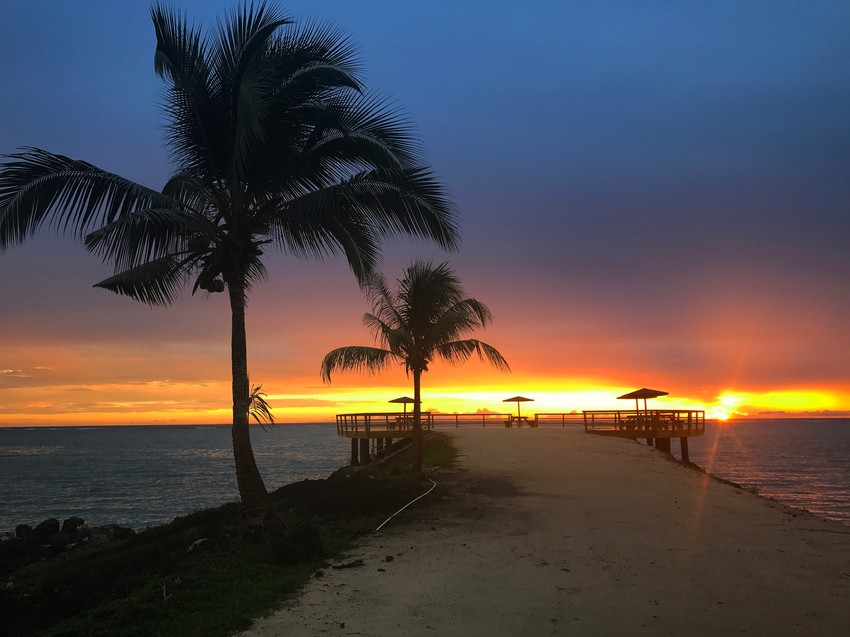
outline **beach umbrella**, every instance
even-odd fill
[[[404,413],[406,416],[406,410],[407,404],[415,403],[415,399],[406,396],[402,396],[388,401],[390,403],[399,403],[404,404]]]
[[[668,392],[646,388],[642,388],[618,397],[618,399],[635,399],[636,403],[636,411],[639,411],[639,405],[638,400],[643,399],[644,401],[644,411],[647,411],[647,404],[646,402],[648,398],[655,398],[661,396],[668,395]]]
[[[521,415],[520,410],[520,402],[530,402],[535,400],[530,398],[519,396],[517,396],[506,399],[504,399],[503,402],[516,402],[518,410],[518,419]]]

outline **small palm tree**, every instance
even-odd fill
[[[265,274],[262,255],[269,247],[300,258],[344,255],[362,285],[377,266],[380,244],[385,236],[405,234],[434,240],[447,249],[455,246],[457,238],[453,209],[439,182],[423,164],[405,119],[381,100],[364,93],[357,75],[357,61],[350,40],[332,29],[315,23],[299,28],[270,5],[245,3],[207,35],[177,11],[154,5],[151,11],[157,42],[153,66],[165,82],[166,139],[176,169],[161,193],[79,160],[32,147],[8,156],[0,168],[0,250],[22,242],[46,223],[82,238],[87,248],[115,266],[115,275],[96,285],[152,305],[169,305],[186,284],[210,293],[227,292],[231,309],[232,435],[238,488],[248,524],[270,533],[281,527],[253,457],[248,424],[251,403],[261,406],[249,389],[245,319],[248,292]]]
[[[508,363],[494,347],[475,339],[458,340],[461,336],[478,328],[484,328],[491,320],[491,314],[487,306],[473,298],[467,298],[455,273],[446,263],[434,267],[431,262],[415,261],[406,269],[404,278],[398,281],[398,292],[393,294],[382,277],[377,274],[366,286],[367,293],[373,304],[373,312],[364,315],[363,324],[372,330],[381,347],[351,346],[335,349],[324,357],[321,367],[323,381],[330,383],[332,371],[347,370],[376,372],[401,362],[407,374],[413,376],[414,392],[413,422],[414,440],[414,471],[422,471],[421,377],[435,357],[453,363],[465,362],[474,353],[502,371],[510,371]]]

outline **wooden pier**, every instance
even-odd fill
[[[412,433],[413,418],[411,413],[393,412],[372,412],[368,413],[342,414],[336,416],[338,436],[351,438],[351,466],[368,464],[374,459],[382,459],[393,451],[409,443]],[[421,417],[422,427],[428,429],[432,428],[433,424],[430,412],[424,412]]]
[[[528,416],[518,417],[509,413],[473,413],[457,414],[422,412],[421,419],[423,429],[430,430],[436,426],[457,427],[583,427],[587,433],[635,439],[643,439],[661,451],[671,452],[671,438],[679,438],[682,461],[689,462],[688,437],[705,435],[705,412],[698,410],[618,410],[551,413],[535,413],[533,417]],[[367,413],[341,414],[336,416],[338,436],[351,439],[351,465],[365,465],[377,459],[382,459],[411,441],[413,418],[411,412],[371,412]]]
[[[620,410],[616,411],[583,411],[585,432],[601,435],[638,439],[646,439],[647,443],[662,451],[671,452],[671,438],[680,439],[681,458],[683,462],[689,462],[688,437],[701,436],[705,434],[705,412],[701,410]]]

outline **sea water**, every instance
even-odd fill
[[[12,531],[18,523],[36,524],[47,518],[81,517],[91,526],[115,523],[140,530],[198,510],[238,500],[230,426],[140,426],[102,427],[0,428],[0,531]],[[348,462],[350,449],[345,440],[337,436],[335,425],[277,425],[266,430],[252,426],[251,437],[258,467],[269,491],[288,483],[309,478],[324,478]]]
[[[47,518],[81,517],[91,525],[115,523],[139,530],[203,508],[238,500],[229,426],[173,427],[120,427],[0,428],[0,531],[10,531],[19,523],[35,524]],[[690,459],[712,473],[790,505],[850,525],[850,419],[788,420],[707,423],[705,436],[690,438]],[[350,450],[347,440],[337,437],[335,425],[279,425],[267,431],[252,426],[252,440],[257,463],[269,491],[301,479],[323,478],[348,462]]]
[[[705,436],[689,438],[690,459],[711,473],[749,488],[763,496],[770,497],[794,507],[805,509],[820,516],[850,524],[850,419],[754,419],[731,422],[707,423]],[[675,455],[679,447],[674,440],[672,447]]]

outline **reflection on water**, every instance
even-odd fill
[[[755,487],[761,495],[771,497],[795,507],[804,508],[821,516],[850,524],[850,419],[821,419],[817,420],[758,420],[729,423],[707,423],[704,438],[691,438],[690,451],[691,460],[712,473],[747,487]]]
[[[75,514],[93,525],[115,523],[140,529],[198,510],[238,499],[229,427],[88,427],[84,428],[18,429],[0,429],[0,479],[4,492],[0,515],[0,531],[12,530],[19,523],[37,523],[48,517],[65,518]],[[327,425],[276,426],[267,432],[252,429],[252,440],[258,466],[270,491],[288,483],[308,478],[323,478],[347,462],[346,443],[337,437],[335,427]]]

